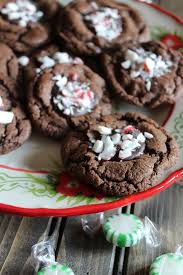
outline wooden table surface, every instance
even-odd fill
[[[134,213],[140,217],[148,216],[155,224],[160,232],[163,239],[161,247],[153,248],[143,241],[138,246],[128,249],[121,249],[114,247],[105,241],[102,233],[100,233],[93,239],[86,237],[81,226],[81,217],[65,218],[30,218],[0,214],[0,275],[17,275],[21,274],[25,275],[34,274],[34,269],[31,264],[30,255],[32,245],[38,242],[44,235],[46,236],[56,228],[58,233],[58,237],[56,251],[57,260],[60,262],[69,266],[73,269],[76,275],[144,275],[148,274],[149,266],[155,257],[166,252],[175,251],[178,244],[183,244],[183,232],[182,228],[183,218],[183,188],[176,184],[170,188],[154,197],[124,208],[119,211]],[[162,0],[156,2],[168,9],[183,17],[183,4],[182,0]],[[105,216],[115,212],[110,210]]]

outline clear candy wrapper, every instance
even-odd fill
[[[35,274],[40,275],[74,275],[74,272],[68,267],[57,262],[56,260],[55,253],[56,243],[58,235],[57,231],[56,229],[50,237],[43,237],[43,240],[32,246],[31,255],[32,263],[36,270]]]

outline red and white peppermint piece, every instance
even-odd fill
[[[149,72],[153,72],[155,66],[155,62],[150,58],[146,58],[145,61],[144,65],[144,69],[148,71]]]
[[[126,135],[127,134],[131,132],[135,131],[136,128],[134,126],[130,125],[126,126],[123,130],[123,131]]]

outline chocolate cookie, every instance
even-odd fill
[[[28,88],[28,109],[33,123],[45,134],[52,137],[59,138],[63,136],[67,132],[70,127],[78,127],[83,130],[88,125],[88,121],[94,118],[98,118],[103,114],[109,114],[111,111],[111,105],[109,100],[105,95],[105,84],[104,80],[85,65],[81,64],[81,60],[62,53],[57,52],[52,56],[43,56],[39,58],[40,64],[36,71],[36,75],[32,81],[29,81]],[[63,55],[69,61],[62,64]],[[29,77],[32,77],[30,72]]]
[[[75,177],[84,182],[92,185],[103,192],[110,195],[117,195],[121,196],[143,191],[158,183],[158,181],[164,170],[175,164],[178,154],[178,148],[174,139],[161,127],[154,121],[138,113],[129,113],[123,114],[118,113],[102,117],[98,120],[90,122],[89,127],[83,132],[71,132],[62,140],[61,153],[63,162],[67,170]]]
[[[164,103],[174,103],[179,95],[183,92],[183,58],[182,54],[170,49],[158,42],[153,41],[144,43],[132,42],[123,44],[120,50],[110,54],[103,54],[102,63],[106,78],[116,94],[120,96],[123,99],[138,106],[146,106],[152,108],[154,108]]]
[[[20,105],[13,97],[12,94],[14,94],[14,90],[10,90],[16,86],[10,86],[8,81],[7,83],[5,77],[4,80],[1,74],[0,81],[0,154],[5,154],[21,146],[29,137],[31,133],[31,125]]]
[[[27,53],[40,46],[48,42],[51,38],[53,34],[51,31],[52,27],[55,22],[57,13],[59,8],[58,2],[54,0],[39,0],[35,1],[25,0],[0,0],[0,41],[4,42],[14,49],[17,53]]]
[[[142,17],[141,17],[137,11],[127,5],[108,0],[99,0],[95,1],[91,0],[77,0],[62,9],[60,13],[58,25],[60,38],[64,41],[66,47],[76,54],[87,55],[98,55],[102,50],[113,49],[117,47],[122,43],[131,39],[136,39],[140,41],[147,41],[149,37],[149,32]]]

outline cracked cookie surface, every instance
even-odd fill
[[[131,42],[123,44],[120,50],[110,54],[104,54],[102,58],[102,66],[106,76],[106,79],[113,90],[114,94],[116,94],[124,100],[139,106],[146,106],[151,108],[155,108],[164,103],[173,104],[183,91],[183,59],[182,54],[176,51],[169,49],[161,43],[153,41],[143,43]]]
[[[28,109],[31,118],[33,122],[45,135],[56,138],[61,138],[71,128],[79,127],[81,129],[85,129],[88,125],[88,121],[94,118],[98,118],[102,115],[111,113],[111,105],[109,100],[105,93],[106,93],[105,86],[105,81],[98,75],[91,70],[86,66],[82,64],[59,64],[55,62],[55,64],[49,68],[46,68],[36,75],[28,85],[28,94],[27,99]],[[30,69],[28,78],[32,78],[31,73],[32,69]]]
[[[61,40],[63,40],[67,48],[76,54],[85,55],[97,55],[103,50],[114,49],[122,43],[131,39],[136,39],[140,41],[147,41],[149,38],[149,31],[141,15],[134,9],[127,5],[107,0],[100,0],[96,1],[90,0],[85,1],[77,0],[67,6],[63,9],[61,11],[58,24],[58,29]]]
[[[66,136],[62,142],[61,151],[63,162],[67,170],[75,177],[87,184],[91,184],[100,191],[110,195],[117,195],[121,196],[143,191],[158,183],[158,181],[164,170],[175,164],[178,154],[178,148],[175,141],[165,130],[152,120],[138,113],[129,113],[123,114],[117,113],[115,114],[101,117],[99,120],[91,121],[88,129],[84,132],[71,132]],[[114,153],[110,159],[106,160],[98,158],[98,154],[96,154],[96,147],[94,148],[89,137],[91,137],[91,132],[94,133],[99,125],[105,128],[119,130],[130,125],[151,138],[146,140],[145,147],[141,153],[126,159],[119,159]],[[122,141],[122,149],[124,145]]]
[[[58,2],[54,0],[40,0],[36,1],[22,0],[0,0],[0,41],[1,41],[12,47],[15,52],[20,53],[29,53],[34,49],[50,41],[52,37],[52,27],[55,22],[57,13],[59,8]]]

